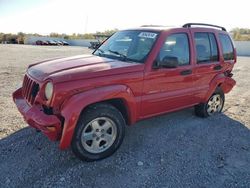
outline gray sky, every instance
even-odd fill
[[[235,27],[241,27],[250,28],[249,2],[245,0],[230,1],[220,0],[175,0],[169,1],[165,0],[150,0],[146,1],[140,0],[125,0],[121,1],[117,0],[43,0],[0,0],[0,32],[10,32],[15,33],[20,31],[30,33],[48,34],[52,32],[65,33],[69,34],[74,33],[80,33],[100,31],[117,28],[120,29],[135,27],[146,24],[155,24],[175,26],[180,26],[187,22],[200,22],[221,25],[225,27],[229,30]]]

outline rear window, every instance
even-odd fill
[[[229,36],[225,34],[219,34],[219,39],[222,46],[222,49],[224,60],[233,60],[234,58],[234,51],[233,46],[231,40]]]
[[[215,37],[213,33],[199,32],[198,32],[194,34],[196,51],[197,61],[199,63],[207,63],[217,61],[219,60],[218,49]]]

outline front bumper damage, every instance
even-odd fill
[[[32,127],[37,129],[43,132],[50,140],[54,141],[60,139],[61,134],[62,130],[62,124],[59,118],[55,115],[48,115],[43,112],[43,110],[42,106],[35,104],[32,106],[29,105],[22,95],[22,88],[17,89],[13,94],[13,99],[19,111],[22,115],[23,116],[25,121]]]

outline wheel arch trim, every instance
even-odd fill
[[[209,89],[203,102],[205,102],[210,98],[213,93],[218,87],[225,93],[226,93],[230,92],[235,85],[236,83],[236,81],[230,77],[225,76],[224,73],[221,73],[214,77],[214,78],[210,83]]]
[[[132,123],[136,122],[137,117],[136,98],[133,93],[131,89],[125,85],[111,85],[113,86],[108,86],[96,88],[85,92],[74,95],[66,101],[62,107],[61,113],[65,120],[59,147],[62,149],[67,149],[70,145],[78,119],[83,110],[88,106],[95,103],[102,102],[113,99],[122,99],[127,106],[129,123],[133,124]]]

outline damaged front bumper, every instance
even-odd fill
[[[22,92],[22,88],[18,88],[13,94],[13,99],[20,113],[21,113],[25,120],[30,126],[42,131],[49,139],[54,141],[60,139],[61,134],[62,130],[62,124],[59,118],[55,115],[48,115],[44,113],[43,108],[39,105],[34,104],[33,106],[30,106],[24,98],[23,99]]]

